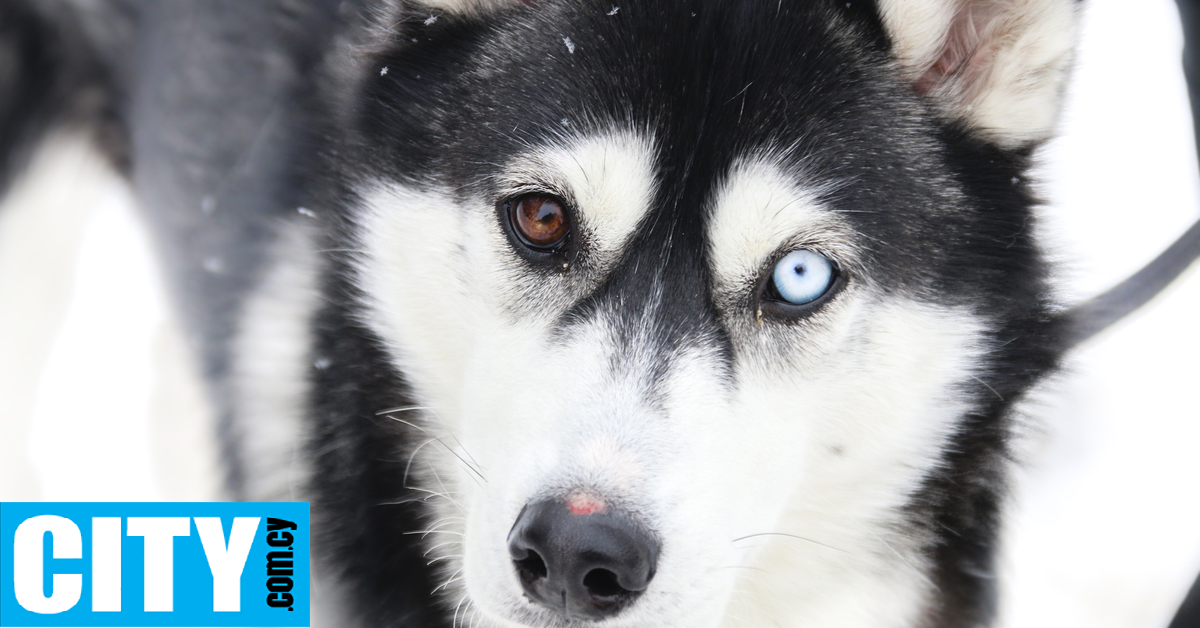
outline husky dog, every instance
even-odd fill
[[[1017,401],[1058,363],[1072,332],[1048,290],[1048,269],[1034,236],[1035,192],[1026,174],[1034,147],[1051,135],[1070,62],[1077,6],[1073,0],[404,0],[312,1],[5,0],[0,6],[0,144],[9,177],[45,129],[86,127],[136,188],[217,404],[231,498],[311,500],[316,531],[318,618],[330,625],[540,627],[960,627],[989,625],[995,610],[994,563]]]

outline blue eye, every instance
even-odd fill
[[[800,249],[787,254],[775,266],[772,277],[773,287],[783,301],[797,305],[812,302],[827,292],[834,280],[834,269],[832,263],[822,255],[806,249]]]

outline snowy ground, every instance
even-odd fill
[[[108,179],[100,163],[62,145],[42,156],[41,184],[14,190],[0,216],[0,500],[210,500],[216,495],[215,464],[204,403],[126,190]],[[1140,314],[1074,353],[1067,372],[1029,405],[1045,426],[1030,434],[1026,466],[1007,541],[1003,614],[1005,627],[1162,628],[1200,567],[1200,408],[1194,391],[1200,383],[1200,269],[1195,269]],[[1043,234],[1064,266],[1063,293],[1070,301],[1098,292],[1147,262],[1200,215],[1200,191],[1185,92],[1178,64],[1181,40],[1172,0],[1090,0],[1079,63],[1061,137],[1042,152],[1047,198]]]

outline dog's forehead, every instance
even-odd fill
[[[498,202],[529,167],[576,176],[606,199],[581,207],[585,220],[603,214],[604,236],[623,242],[633,269],[693,268],[732,278],[792,239],[805,229],[838,225],[860,237],[863,265],[877,284],[898,287],[957,273],[952,248],[967,241],[972,223],[985,219],[1004,228],[1024,217],[1005,213],[987,216],[968,206],[943,133],[890,61],[874,10],[841,8],[845,3],[731,3],[696,0],[677,3],[627,2],[614,14],[612,2],[537,3],[474,22],[436,21],[429,28],[429,38],[381,59],[390,70],[371,82],[365,130],[387,152],[381,166],[400,178],[441,181],[465,195]],[[990,164],[996,179],[973,181],[1008,194],[1010,166]],[[715,283],[705,274],[673,287],[707,294]],[[739,258],[707,258],[715,250],[738,251]],[[801,221],[823,211],[837,221]],[[537,157],[555,154],[557,165]],[[767,200],[760,189],[780,192]],[[787,211],[766,214],[772,205]]]
[[[680,181],[721,171],[742,154],[766,144],[812,148],[827,136],[851,140],[868,128],[885,129],[902,126],[905,118],[885,111],[896,99],[887,97],[888,82],[878,80],[887,55],[873,47],[870,23],[856,22],[822,3],[798,3],[779,12],[780,3],[725,3],[696,1],[675,3],[623,3],[614,14],[611,3],[587,2],[537,5],[489,25],[458,68],[458,86],[447,103],[452,143],[466,158],[470,152],[515,153],[528,144],[548,144],[579,133],[597,133],[614,124],[653,131],[663,155],[659,165]],[[457,160],[452,149],[445,163],[462,168],[464,179],[488,173],[480,159]],[[874,143],[886,143],[889,138],[875,136]]]
[[[638,158],[639,167],[651,168],[656,191],[647,206],[631,201],[629,213],[647,212],[680,228],[703,228],[720,194],[736,191],[735,177],[782,180],[812,208],[818,191],[838,191],[837,206],[852,223],[854,214],[883,208],[895,216],[951,206],[942,200],[928,201],[950,188],[934,179],[946,171],[925,115],[891,69],[885,55],[873,52],[871,22],[830,8],[841,3],[794,3],[777,12],[780,3],[722,3],[698,1],[675,3],[625,3],[611,16],[612,3],[583,2],[522,13],[495,27],[463,74],[464,98],[452,103],[457,110],[455,141],[441,163],[465,185],[502,176],[515,157],[532,152],[563,152],[563,147],[585,146],[595,137],[637,137],[631,144],[650,149],[650,157]],[[871,221],[858,221],[867,233],[874,227]]]

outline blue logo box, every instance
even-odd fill
[[[0,627],[145,627],[309,627],[310,585],[309,505],[305,503],[0,503]]]

